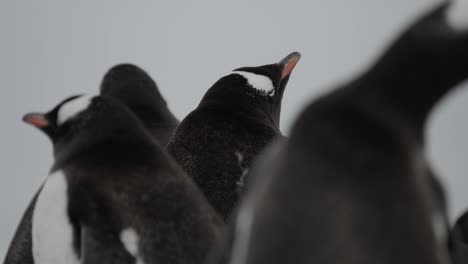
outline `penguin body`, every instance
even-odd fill
[[[440,222],[441,198],[436,193],[431,171],[424,153],[424,128],[427,117],[434,104],[453,87],[468,77],[468,32],[454,32],[447,24],[444,15],[448,4],[444,4],[423,17],[409,28],[364,75],[331,93],[316,100],[305,109],[293,126],[289,140],[268,164],[251,176],[267,179],[255,182],[237,214],[236,231],[231,254],[219,254],[230,258],[216,263],[382,263],[449,263],[445,241],[436,234]]]
[[[131,64],[120,64],[111,68],[105,75],[102,81],[100,90],[102,95],[110,96],[119,100],[133,111],[143,123],[150,133],[162,146],[166,146],[169,139],[179,122],[169,109],[166,102],[159,91],[155,82],[143,69]]]
[[[159,92],[156,84],[152,79],[145,71],[134,65],[128,64],[120,64],[111,68],[105,75],[101,83],[101,94],[112,97],[120,101],[132,110],[143,123],[145,127],[154,139],[158,141],[162,146],[166,145],[169,138],[179,122],[169,110],[165,101]],[[31,230],[32,212],[36,203],[36,195],[30,203],[20,222],[7,252],[4,264],[26,263],[34,263],[32,252]]]
[[[246,185],[243,196],[241,197],[240,206],[235,208],[233,213],[227,222],[225,231],[221,242],[212,248],[206,262],[207,264],[238,263],[242,260],[248,250],[248,243],[251,225],[249,225],[258,198],[262,197],[270,184],[272,176],[279,167],[277,162],[280,152],[288,140],[284,138],[278,138],[268,145],[257,157],[254,161],[248,184]]]
[[[47,114],[27,114],[24,120],[45,132],[53,141],[55,163],[37,198],[32,214],[32,252],[34,263],[190,263],[203,261],[208,250],[218,237],[222,222],[192,181],[149,135],[137,117],[117,100],[103,96],[79,96],[68,98]]]
[[[279,63],[257,67],[246,67],[238,69],[217,81],[207,92],[197,108],[186,117],[177,128],[168,145],[168,151],[178,162],[182,167],[196,182],[207,198],[220,215],[227,219],[236,205],[245,183],[252,160],[265,146],[275,138],[282,135],[279,129],[279,120],[282,96],[290,74],[300,57],[300,53],[292,53]]]

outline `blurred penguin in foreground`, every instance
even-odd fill
[[[452,241],[452,254],[454,262],[456,264],[468,263],[468,212],[465,212],[457,221],[451,235]]]
[[[345,263],[349,264],[416,263],[434,264],[449,263],[446,242],[447,228],[444,215],[443,193],[433,175],[425,154],[425,127],[428,116],[435,104],[450,90],[468,77],[468,32],[457,32],[447,23],[445,14],[448,7],[446,3],[421,17],[394,41],[379,60],[363,74],[345,85],[311,103],[302,113],[293,126],[289,142],[271,147],[252,173],[253,181],[238,213],[233,231],[232,248],[225,249],[222,259],[214,262],[236,264],[269,263]]]

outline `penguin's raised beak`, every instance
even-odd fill
[[[22,119],[24,122],[36,127],[40,129],[42,129],[48,126],[49,126],[49,122],[45,115],[40,113],[29,113],[25,115],[24,115]]]
[[[298,52],[293,52],[277,63],[282,66],[282,69],[281,80],[289,76],[295,67],[297,63],[301,57],[301,54]]]

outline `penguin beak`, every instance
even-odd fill
[[[48,126],[49,126],[49,122],[45,115],[44,114],[36,113],[29,113],[23,116],[23,121],[27,123],[40,129],[42,129]]]
[[[282,80],[289,76],[295,67],[297,63],[301,57],[301,54],[298,52],[293,52],[287,56],[278,63],[282,68],[281,80]]]

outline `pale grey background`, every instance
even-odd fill
[[[343,0],[301,1],[297,0],[177,1],[40,1],[0,0],[0,75],[1,99],[0,176],[0,260],[12,236],[21,215],[32,196],[46,176],[51,163],[51,145],[44,135],[21,122],[21,116],[28,111],[47,110],[67,96],[78,93],[96,93],[102,75],[110,66],[122,62],[133,62],[147,70],[156,80],[176,115],[181,119],[194,108],[208,87],[222,75],[239,66],[273,63],[292,51],[301,51],[303,57],[292,76],[283,101],[282,129],[286,134],[299,109],[314,97],[364,69],[401,28],[439,0]],[[446,184],[451,202],[451,216],[455,217],[468,206],[468,142],[467,138],[468,89],[459,89],[446,98],[433,115],[428,133],[430,158]],[[465,5],[454,10],[466,17],[468,13]]]

